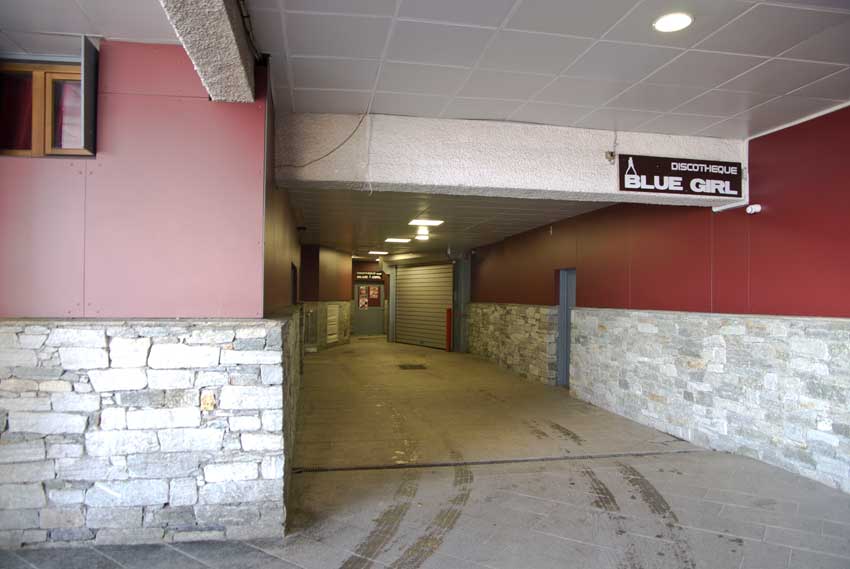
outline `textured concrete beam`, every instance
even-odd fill
[[[212,100],[227,102],[252,102],[254,98],[254,58],[248,35],[243,25],[241,13],[237,0],[159,0]]]
[[[283,114],[278,116],[276,154],[276,182],[279,186],[296,187],[363,189],[367,183],[374,190],[590,201],[651,203],[709,206],[727,204],[735,199],[697,196],[644,194],[618,191],[617,166],[608,162],[604,153],[613,147],[615,133],[608,131],[490,121],[475,121],[374,115],[366,117],[356,132],[352,133],[360,117],[351,115]],[[744,142],[736,140],[622,132],[617,134],[617,150],[622,153],[731,161],[744,161]],[[323,159],[315,161],[348,138],[347,142]]]

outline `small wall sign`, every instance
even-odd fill
[[[383,281],[383,277],[384,273],[380,271],[357,271],[355,274],[355,281]]]
[[[619,191],[666,194],[682,194],[736,198],[742,197],[742,163],[619,154]]]

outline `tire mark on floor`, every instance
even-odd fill
[[[549,426],[554,430],[564,439],[569,440],[575,443],[576,445],[581,446],[584,444],[585,440],[580,436],[575,433],[569,429],[558,423],[553,421],[548,421]]]
[[[580,472],[589,480],[591,492],[598,496],[591,505],[607,512],[608,519],[614,523],[616,534],[622,536],[629,534],[624,523],[624,518],[619,514],[620,508],[613,493],[591,468],[585,468]],[[644,569],[635,542],[627,541],[623,553],[624,557],[618,565],[618,569]]]
[[[523,421],[529,428],[532,434],[539,440],[546,439],[550,438],[548,433],[544,431],[535,424],[535,422],[525,420],[527,421]]]
[[[665,531],[662,535],[671,541],[673,546],[673,553],[680,567],[684,569],[696,569],[696,563],[693,557],[691,547],[675,513],[667,501],[648,479],[632,466],[622,463],[618,463],[619,471],[626,481],[637,493],[650,510],[664,521]]]

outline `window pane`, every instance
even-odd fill
[[[79,80],[54,80],[53,85],[53,147],[59,149],[78,149],[82,147],[81,108],[81,85]]]
[[[30,150],[32,143],[32,75],[27,73],[0,72],[0,123],[0,149]]]

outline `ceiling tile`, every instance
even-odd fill
[[[399,21],[396,25],[390,43],[388,54],[389,59],[414,62],[470,66],[478,60],[488,40],[494,32],[488,29],[419,22]]]
[[[316,55],[365,58],[379,58],[383,49],[391,20],[382,18],[330,15],[320,15],[288,13],[286,19],[287,36],[290,55]]]
[[[297,88],[345,89],[354,90],[371,90],[374,85],[378,69],[378,60],[355,60],[337,59],[303,58],[293,57],[291,61],[294,85]]]
[[[666,134],[679,135],[692,135],[722,120],[722,117],[714,117],[674,114],[667,114],[647,123],[640,128],[643,131]]]
[[[81,40],[80,36],[39,34],[6,31],[6,35],[16,44],[22,47],[27,53],[32,55],[53,56],[72,56],[79,57],[81,49]]]
[[[505,120],[521,103],[517,101],[507,101],[492,99],[468,98],[454,98],[442,115],[446,118],[475,119]]]
[[[639,80],[680,54],[680,50],[665,47],[643,46],[605,42],[599,42],[569,68],[564,74],[569,76],[589,78],[634,81]]]
[[[371,113],[383,114],[434,117],[439,116],[449,98],[444,96],[426,95],[407,93],[387,93],[377,92],[371,108]]]
[[[378,89],[384,91],[405,92],[429,94],[454,94],[462,85],[469,73],[469,68],[447,67],[423,64],[415,64],[392,62],[385,62],[382,68]]]
[[[646,79],[650,83],[712,88],[728,80],[765,61],[765,59],[756,57],[728,54],[724,54],[689,51],[669,64],[658,70]]]
[[[16,54],[25,52],[9,38],[0,31],[0,53]]]
[[[769,100],[773,96],[754,93],[714,90],[706,93],[676,109],[677,112],[717,116],[732,116]]]
[[[0,4],[0,27],[5,31],[66,33],[87,34],[97,33],[98,31],[76,4],[65,0],[3,0]],[[153,0],[138,0],[148,2]]]
[[[732,118],[716,124],[698,132],[696,136],[701,136],[721,138],[738,139],[748,138],[750,131],[749,123],[746,119]]]
[[[510,120],[514,121],[547,124],[563,126],[572,126],[576,125],[578,121],[590,113],[593,108],[576,106],[537,102],[528,102],[511,115]]]
[[[667,85],[663,86],[644,83],[639,83],[626,91],[612,101],[608,102],[606,106],[619,108],[630,109],[658,111],[666,112],[687,101],[701,94],[704,90],[700,88]]]
[[[287,69],[287,60],[284,54],[272,54],[269,59],[269,64],[271,68],[272,81],[276,85],[288,85],[289,81]]]
[[[160,41],[177,42],[177,37],[163,9],[157,0],[76,0],[78,4],[98,31],[105,36],[112,39],[147,41]],[[68,2],[63,9],[67,10]]]
[[[793,93],[794,95],[801,96],[832,99],[837,100],[846,100],[850,99],[850,69],[846,69],[840,73],[830,76],[805,87]]]
[[[502,22],[514,3],[514,0],[404,0],[399,11],[399,17],[467,24],[498,27]]]
[[[616,81],[578,78],[570,77],[561,77],[541,92],[535,99],[540,101],[578,105],[598,106],[627,89],[633,83],[626,81]]]
[[[388,16],[392,16],[395,11],[396,0],[285,0],[287,10],[300,11],[325,12],[349,14],[381,15]]]
[[[251,23],[255,41],[260,52],[276,54],[283,54],[286,52],[283,32],[282,18],[280,12],[274,11],[253,11],[252,16]]]
[[[747,54],[774,56],[840,22],[845,21],[847,17],[829,12],[762,4],[757,6],[698,45],[699,49],[704,49]]]
[[[366,112],[371,97],[369,92],[334,90],[325,90],[295,89],[294,93],[295,101],[295,112],[314,113],[327,113],[360,114]]]
[[[850,64],[850,20],[845,23],[833,26],[822,32],[799,44],[783,54],[784,57],[840,63]]]
[[[740,91],[748,91],[766,94],[781,95],[841,70],[840,66],[833,64],[791,61],[775,59],[757,67],[723,85],[724,89]]]
[[[255,10],[279,10],[281,5],[279,0],[247,0],[247,6],[250,13]]]
[[[526,99],[545,86],[555,76],[527,74],[483,69],[474,71],[460,93],[461,96],[506,99]]]
[[[789,96],[785,96],[766,103],[747,112],[737,118],[746,118],[749,124],[751,135],[758,134],[790,123],[835,106],[835,101]]]
[[[524,0],[507,23],[507,28],[590,37],[599,37],[628,12],[635,4],[637,0],[594,0],[590,2],[586,0]]]
[[[659,113],[644,111],[610,109],[604,108],[595,111],[583,119],[577,126],[586,128],[625,131],[635,129],[641,124],[659,116]]]
[[[736,0],[645,0],[606,35],[606,39],[685,48],[690,47],[750,7],[747,3]],[[693,22],[687,29],[674,33],[665,33],[656,31],[652,25],[660,16],[672,12],[684,12],[693,16]]]
[[[481,67],[505,70],[544,73],[558,73],[568,65],[591,45],[592,40],[513,31],[501,31],[487,49],[480,63]]]

